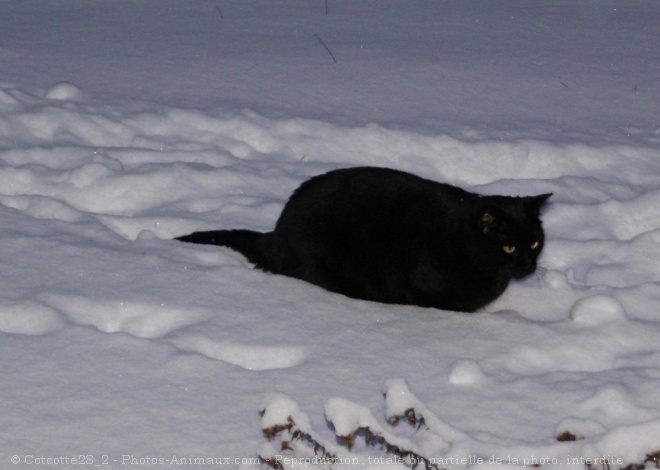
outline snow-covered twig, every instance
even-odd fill
[[[260,458],[268,465],[276,470],[283,470],[282,454],[307,459],[311,457],[319,458],[323,462],[337,462],[342,461],[342,456],[336,451],[331,443],[326,442],[313,432],[307,415],[301,411],[297,403],[285,395],[281,394],[270,394],[262,402],[260,409],[262,416],[262,431],[268,440],[280,439],[280,450],[276,449],[269,443],[261,447],[259,454]]]
[[[414,469],[421,465],[426,470],[441,470],[412,439],[401,437],[385,429],[374,417],[368,408],[338,397],[327,400],[325,407],[326,419],[332,424],[338,441],[342,443],[344,448],[325,441],[313,432],[306,414],[302,412],[294,401],[282,394],[272,394],[261,403],[262,429],[269,442],[261,448],[259,454],[263,461],[276,470],[283,470],[284,455],[291,457],[288,461],[314,460],[330,467],[335,463],[360,460],[351,451],[361,435],[364,439],[365,445],[382,450],[397,457],[397,461]],[[465,434],[443,422],[412,394],[403,380],[392,380],[387,383],[385,395],[387,422],[394,427],[403,416],[411,425],[417,425],[417,432],[425,432],[432,436],[435,452],[439,449],[447,450],[451,443],[464,438]],[[276,440],[280,442],[279,451],[270,443]]]

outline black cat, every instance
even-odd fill
[[[304,182],[290,198],[272,232],[264,233],[247,230],[225,230],[194,233],[177,239],[185,242],[227,246],[240,252],[260,269],[301,279],[346,296],[385,303],[408,304],[451,310],[472,312],[494,300],[503,292],[512,278],[522,278],[533,273],[544,244],[544,234],[539,216],[540,208],[552,194],[528,197],[480,196],[450,185],[436,182],[397,170],[373,167],[360,167],[332,171]]]

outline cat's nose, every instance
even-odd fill
[[[515,278],[520,279],[528,276],[532,274],[536,269],[535,264],[527,264],[523,265],[513,266],[512,275]]]

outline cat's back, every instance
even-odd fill
[[[352,248],[356,251],[376,253],[400,248],[430,231],[436,226],[436,221],[442,221],[446,226],[452,225],[456,214],[463,212],[475,195],[453,186],[428,180],[402,171],[377,167],[356,167],[332,171],[312,178],[303,183],[292,195],[283,210],[273,232],[262,243],[271,245],[266,251],[274,253],[309,250],[327,253],[330,245]],[[272,260],[271,265],[281,264]]]
[[[273,232],[266,234],[260,242],[268,261],[267,266],[270,271],[306,280],[330,290],[353,297],[391,303],[418,303],[409,287],[412,271],[427,251],[427,241],[430,237],[438,244],[452,245],[455,235],[463,202],[471,198],[471,194],[458,188],[392,169],[373,167],[357,167],[332,171],[304,182],[294,193],[285,206]],[[438,233],[438,225],[444,228]]]

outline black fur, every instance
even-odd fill
[[[427,180],[401,171],[371,166],[332,171],[304,182],[289,199],[273,231],[265,234],[247,230],[225,230],[194,233],[177,239],[186,242],[228,246],[242,253],[260,269],[301,279],[350,297],[386,303],[409,304],[442,309],[472,312],[495,300],[506,288],[511,278],[521,278],[535,272],[537,258],[542,250],[545,238],[538,212],[551,194],[530,197],[480,196],[450,185]]]

